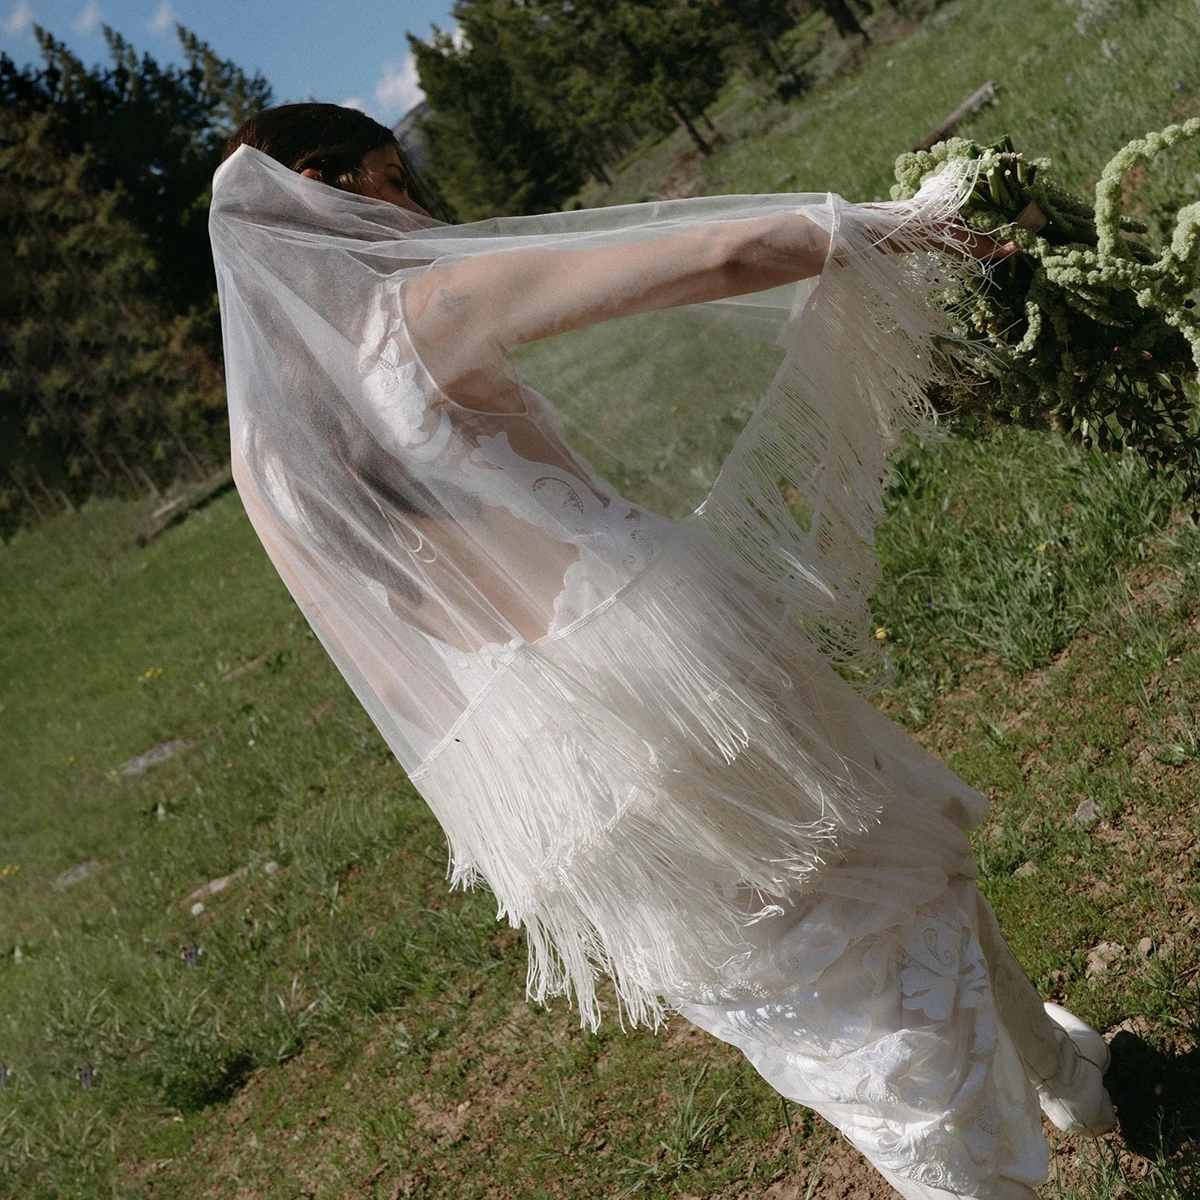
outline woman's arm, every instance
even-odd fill
[[[467,393],[474,402],[493,394],[505,356],[513,346],[616,317],[658,309],[725,298],[781,285],[820,274],[828,252],[828,236],[816,223],[796,212],[713,223],[687,233],[650,240],[574,251],[528,250],[492,253],[430,270],[405,286],[405,311],[411,337],[441,386],[452,394]]]
[[[506,348],[615,317],[680,305],[719,299],[776,286],[820,274],[828,249],[828,235],[815,223],[800,214],[786,213],[764,217],[715,222],[686,233],[652,240],[575,251],[531,250],[494,253],[426,272],[410,295],[410,319],[441,320],[460,329],[468,327],[471,318],[487,322],[494,339]]]

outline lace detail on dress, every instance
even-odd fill
[[[760,1073],[782,1094],[827,1116],[871,1161],[929,1185],[975,1196],[977,1183],[995,1168],[1000,1121],[993,1061],[997,1045],[996,1018],[982,948],[950,889],[938,901],[921,907],[911,921],[859,939],[847,937],[842,953],[787,1002],[729,1008],[682,1006],[685,1015],[743,1050]]]
[[[404,331],[398,296],[388,289],[379,289],[369,313],[359,354],[359,367],[366,404],[363,414],[367,419],[373,418],[372,430],[382,446],[397,454],[414,455],[423,461],[433,460],[447,451],[452,432],[448,412],[431,407],[418,381],[420,365]]]
[[[547,398],[522,384],[525,413],[485,413],[459,405],[436,386],[417,355],[405,328],[398,287],[383,286],[377,294],[365,327],[359,361],[365,395],[370,400],[374,435],[403,462],[419,463],[423,481],[439,476],[442,485],[469,500],[477,514],[500,508],[528,527],[529,541],[540,535],[575,549],[575,556],[544,603],[550,634],[557,633],[591,611],[642,570],[675,525],[670,520],[627,501],[568,446],[561,418]],[[476,692],[522,639],[516,638],[465,651],[438,642],[434,646],[468,696]],[[543,448],[541,459],[520,451],[517,440]]]

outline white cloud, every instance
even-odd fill
[[[365,103],[362,98],[353,96],[343,99],[340,103],[342,107],[352,108],[365,113]]]
[[[160,0],[159,6],[146,24],[146,28],[151,35],[160,37],[165,35],[171,31],[177,20],[176,16],[169,0]]]
[[[34,21],[34,15],[28,0],[20,0],[15,9],[3,20],[2,25],[4,32],[10,36],[16,37],[28,32]]]
[[[96,0],[88,0],[87,4],[73,23],[73,27],[76,33],[85,36],[92,34],[99,28],[103,20],[99,5]]]
[[[394,119],[403,115],[425,98],[420,87],[415,59],[411,52],[402,63],[389,62],[384,64],[381,76],[374,89],[374,101],[386,119]]]

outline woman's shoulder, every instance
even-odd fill
[[[430,284],[430,272],[422,271],[382,279],[369,303],[360,352],[360,363],[381,363],[389,372],[402,362],[416,385],[428,395],[447,400],[463,409],[486,414],[524,414],[528,407],[507,351],[488,335],[487,326],[465,300],[440,284]]]

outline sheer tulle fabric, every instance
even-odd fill
[[[791,987],[786,976],[758,970],[754,929],[818,887],[904,791],[877,751],[889,734],[833,667],[870,686],[879,665],[867,602],[877,571],[872,545],[891,449],[904,430],[930,424],[924,397],[942,327],[927,298],[948,276],[943,219],[962,187],[952,178],[907,204],[851,205],[828,195],[717,197],[452,226],[306,180],[244,146],[216,174],[211,220],[225,340],[234,475],[253,525],[308,620],[447,832],[454,883],[487,882],[505,917],[529,931],[531,996],[572,993],[586,1022],[598,1021],[597,973],[610,974],[625,1019],[657,1023],[672,996],[708,1002],[767,1000]],[[563,252],[705,237],[726,222],[801,211],[830,235],[830,257],[821,278],[676,315],[656,312],[530,346],[508,360],[505,412],[458,404],[432,375],[406,306],[406,287],[440,265],[520,250]],[[927,868],[839,876],[909,912],[946,885],[938,857],[955,825],[936,821],[920,832]],[[981,798],[931,759],[945,802],[978,813]]]

